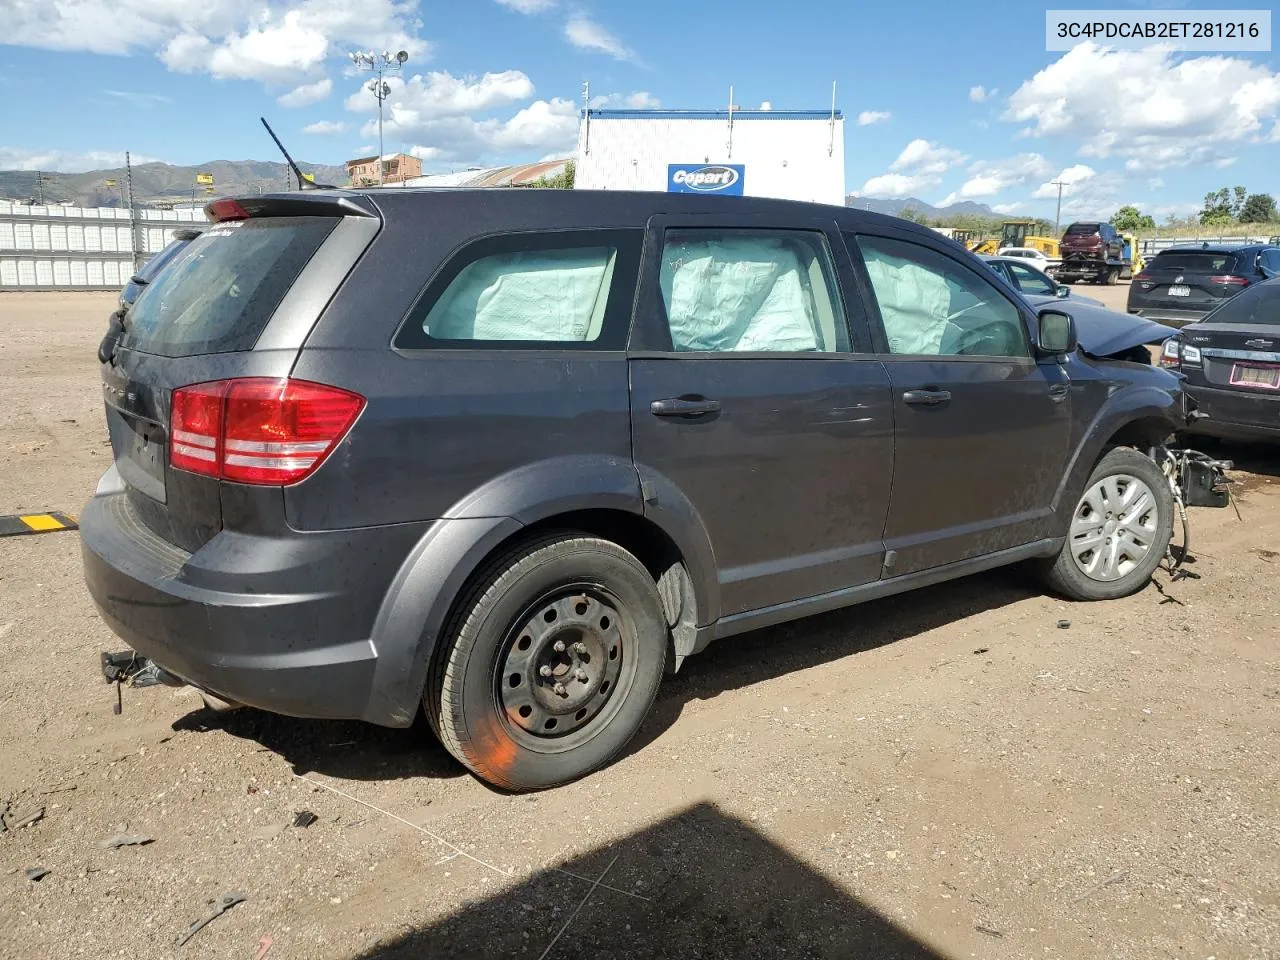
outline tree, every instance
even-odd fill
[[[930,223],[930,219],[927,214],[913,207],[908,206],[901,210],[898,215],[899,217],[919,224],[928,226]]]
[[[1232,217],[1238,220],[1241,218],[1241,212],[1246,201],[1247,191],[1245,187],[1237,185],[1233,189],[1233,200],[1231,206],[1231,213]]]
[[[1229,224],[1234,218],[1231,191],[1225,186],[1214,192],[1207,193],[1198,219],[1202,225],[1216,226]]]
[[[1243,205],[1239,214],[1239,220],[1243,223],[1268,223],[1280,220],[1277,210],[1276,202],[1270,194],[1261,193],[1248,196]]]
[[[1156,225],[1153,217],[1142,213],[1134,205],[1124,205],[1110,219],[1110,223],[1119,231],[1126,233],[1134,233],[1145,230],[1154,230]]]

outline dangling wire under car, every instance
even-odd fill
[[[1223,507],[1229,504],[1235,507],[1230,491],[1230,484],[1234,483],[1226,474],[1235,467],[1231,460],[1218,460],[1198,451],[1187,449],[1156,447],[1149,452],[1151,457],[1160,467],[1168,482],[1181,519],[1183,534],[1181,548],[1176,554],[1171,542],[1167,552],[1168,571],[1174,581],[1196,576],[1189,571],[1181,569],[1190,552],[1190,526],[1187,506]],[[1241,517],[1236,506],[1237,517]]]

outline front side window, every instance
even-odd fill
[[[919,244],[877,237],[861,236],[856,238],[871,284],[891,354],[935,356],[985,356],[1030,358],[1030,350],[1021,316],[1016,306],[988,281],[942,254]]]
[[[847,328],[825,237],[817,231],[713,229],[667,229],[660,268],[660,286],[672,348],[675,352],[832,352],[848,349]]]
[[[1021,292],[1029,294],[1055,296],[1056,288],[1052,281],[1042,273],[1021,264],[1009,264],[1009,269],[1014,281],[1015,285]]]

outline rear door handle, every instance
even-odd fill
[[[904,402],[910,405],[925,406],[934,406],[948,403],[951,399],[951,391],[918,389],[906,391],[903,395]]]
[[[722,409],[719,401],[702,397],[685,398],[681,397],[655,400],[650,404],[650,411],[654,416],[692,418],[717,413]]]

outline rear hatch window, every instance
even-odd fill
[[[1236,257],[1229,253],[1202,251],[1166,251],[1158,254],[1149,267],[1150,270],[1174,270],[1185,273],[1228,274],[1234,272],[1236,265]]]
[[[1280,284],[1268,281],[1244,292],[1229,300],[1205,319],[1205,323],[1228,325],[1275,325],[1280,327]]]
[[[254,219],[219,223],[194,240],[143,291],[131,308],[121,346],[130,350],[172,358],[251,350],[265,325],[306,264],[338,223],[338,218],[298,217]]]
[[[1100,233],[1100,224],[1096,223],[1076,223],[1069,226],[1066,232],[1067,236],[1091,236]]]

